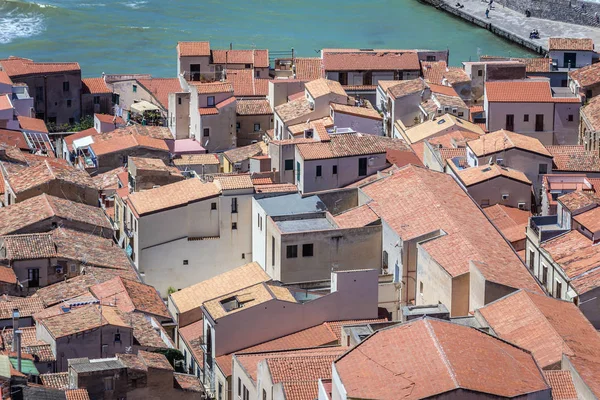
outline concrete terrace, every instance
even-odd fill
[[[485,13],[489,3],[480,0],[423,0],[424,2],[436,6],[461,18],[472,22],[485,28],[487,24],[492,24],[492,28],[498,28],[506,33],[491,31],[514,42],[520,43],[533,50],[539,52],[539,47],[547,51],[549,37],[556,37],[591,38],[596,44],[600,44],[600,29],[592,27],[535,18],[528,18],[522,14],[498,4],[494,4],[494,8],[489,13],[490,19],[486,18]],[[534,29],[538,29],[541,39],[529,39],[529,32]],[[454,5],[458,2],[464,4],[464,8],[458,9]],[[486,54],[486,50],[482,48],[482,54]]]

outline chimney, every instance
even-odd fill
[[[21,337],[22,331],[20,330],[15,330],[15,333],[17,341],[17,368],[19,372],[22,372],[22,363],[21,344]]]
[[[13,325],[13,335],[12,348],[12,352],[17,351],[16,345],[17,339],[17,331],[19,327],[19,323],[20,313],[18,309],[14,308],[12,313]]]

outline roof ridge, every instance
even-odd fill
[[[55,210],[53,205],[50,201],[47,194],[46,193],[42,193],[43,199],[45,200],[45,204],[46,204],[50,211],[51,216],[56,216],[57,214],[56,210]]]
[[[428,332],[434,344],[441,356],[442,360],[444,364],[447,368],[449,374],[456,388],[460,388],[461,387],[456,377],[454,370],[443,349],[441,344],[438,339],[431,325],[431,321],[425,317],[423,321]]]

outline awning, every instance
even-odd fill
[[[159,110],[159,107],[149,102],[142,100],[131,105],[131,111],[141,114],[142,114],[147,111]]]
[[[21,362],[21,372],[26,375],[40,375],[33,361],[29,359],[22,359]],[[10,357],[10,361],[14,369],[18,369],[18,362],[17,358]]]

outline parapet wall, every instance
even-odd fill
[[[526,14],[528,10],[531,17],[539,18],[596,27],[600,27],[600,23],[596,22],[595,13],[600,14],[600,3],[574,0],[495,0],[498,6],[505,6],[523,14]]]

